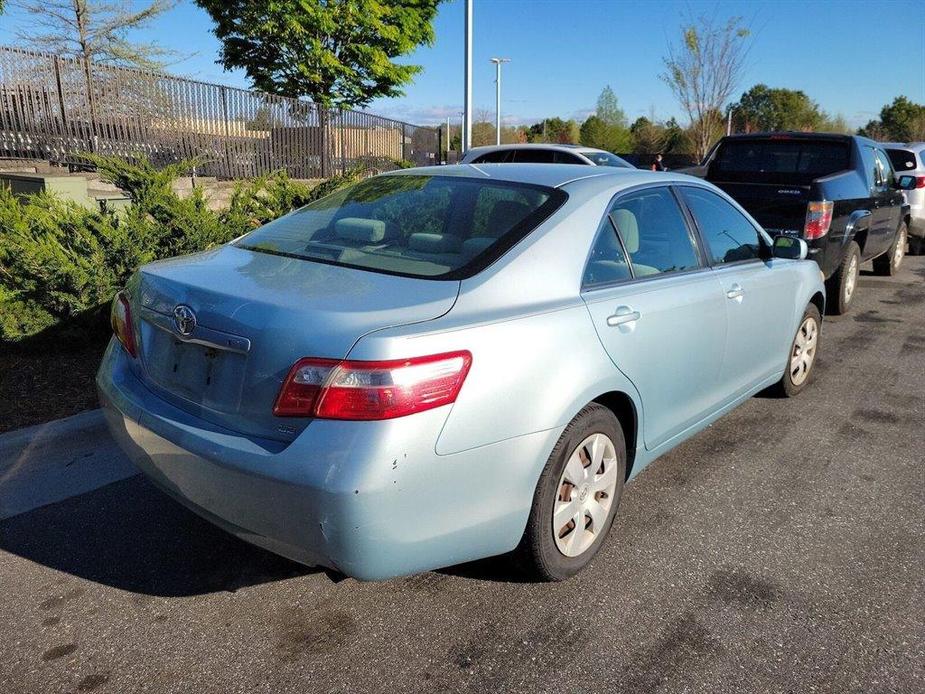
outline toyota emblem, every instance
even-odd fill
[[[180,304],[176,306],[174,310],[174,320],[177,331],[182,336],[188,336],[192,334],[196,327],[197,323],[197,319],[195,314],[192,309],[188,306]]]

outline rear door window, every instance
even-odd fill
[[[601,223],[587,262],[582,283],[583,287],[588,288],[605,285],[632,278],[632,274],[615,227],[608,214]]]
[[[572,153],[560,151],[556,151],[554,158],[555,163],[575,164],[588,165],[585,161]]]
[[[894,177],[894,171],[890,159],[883,150],[875,149],[874,154],[880,174],[880,187],[885,189],[891,187]]]
[[[554,163],[556,160],[556,151],[543,149],[526,148],[516,150],[513,159],[514,163]]]
[[[623,196],[616,201],[609,215],[622,240],[622,247],[628,254],[634,278],[649,276],[687,271],[700,267],[699,258],[691,235],[675,197],[667,187],[656,187]]]
[[[707,246],[707,251],[713,264],[724,264],[759,259],[761,247],[760,234],[754,225],[738,210],[726,200],[710,191],[693,187],[681,187],[683,195]]]
[[[472,163],[476,164],[483,163],[503,163],[509,161],[513,154],[513,150],[498,150],[489,152],[475,159]]]
[[[915,153],[911,151],[902,149],[887,149],[886,151],[892,163],[894,170],[898,172],[914,170],[918,168]]]

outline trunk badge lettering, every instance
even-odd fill
[[[197,323],[197,319],[195,314],[192,309],[188,306],[180,304],[176,306],[173,312],[175,326],[178,333],[182,336],[188,336],[192,334],[196,327]]]

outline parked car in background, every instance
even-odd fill
[[[915,188],[904,192],[905,198],[910,207],[906,220],[909,236],[909,251],[914,254],[925,254],[925,143],[886,143],[882,144],[891,160],[894,169],[897,182],[902,175],[915,175]]]
[[[504,145],[474,147],[467,151],[460,163],[469,164],[498,163],[552,163],[635,168],[632,164],[608,151],[571,144],[510,144]]]
[[[872,259],[875,273],[891,276],[898,270],[906,249],[908,207],[901,190],[915,189],[915,176],[895,178],[890,159],[881,145],[863,137],[832,134],[786,132],[726,136],[721,139],[708,156],[701,168],[705,178],[728,193],[751,214],[773,236],[783,235],[803,238],[809,245],[811,258],[817,262],[827,281],[830,310],[838,315],[847,311],[855,295],[861,263]]]
[[[626,481],[657,458],[765,387],[793,396],[808,385],[817,354],[825,287],[802,239],[772,239],[728,196],[708,183],[686,176],[607,167],[506,165],[416,168],[371,178],[308,205],[218,249],[143,266],[113,303],[114,336],[96,379],[104,412],[117,440],[153,482],[199,514],[248,541],[306,564],[323,566],[363,579],[383,579],[517,550],[541,579],[562,580],[582,569],[599,550],[611,527]]]

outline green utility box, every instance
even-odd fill
[[[94,208],[96,204],[88,195],[87,179],[79,176],[53,175],[34,173],[0,173],[0,185],[7,187],[16,195],[25,195],[46,192],[55,195],[61,199],[73,201],[90,209]]]

